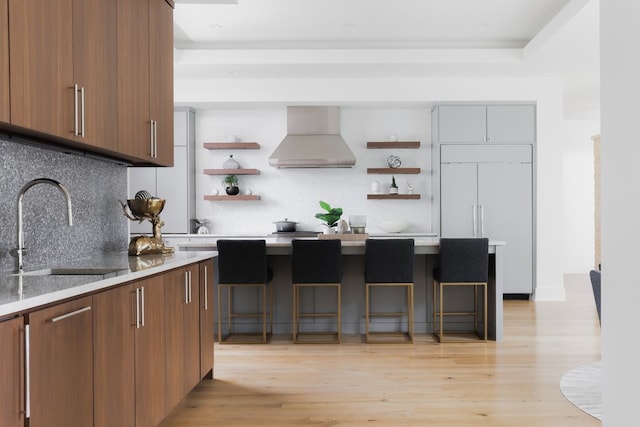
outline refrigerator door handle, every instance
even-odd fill
[[[480,237],[484,237],[484,207],[483,205],[479,205],[480,215]]]
[[[472,215],[473,233],[473,237],[477,237],[477,208],[475,204],[473,204],[472,207]]]

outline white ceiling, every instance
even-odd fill
[[[564,79],[566,96],[565,105],[566,115],[582,118],[599,114],[599,0],[176,0],[174,23],[176,78],[206,77],[211,78],[335,78],[418,77],[441,76],[455,77],[476,76],[554,76]]]

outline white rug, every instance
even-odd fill
[[[602,378],[601,361],[593,362],[592,363],[575,368],[567,372],[562,378],[560,384],[560,388],[563,394],[566,398],[580,409],[590,415],[600,420],[602,419]]]

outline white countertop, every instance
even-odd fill
[[[21,275],[6,273],[0,275],[0,317],[22,312],[44,305],[104,289],[166,271],[209,259],[218,255],[216,251],[192,251],[186,252],[178,251],[173,254],[160,255],[130,256],[125,252],[117,253],[101,254],[91,257],[48,266],[48,268],[112,268],[117,270],[113,273],[102,275],[35,275],[28,271]]]

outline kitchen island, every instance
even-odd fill
[[[209,236],[191,236],[175,237],[174,244],[181,251],[216,250],[216,240],[223,238],[265,239],[270,264],[274,272],[274,333],[283,334],[291,333],[291,298],[291,237],[255,236]],[[415,242],[414,285],[415,315],[415,332],[420,333],[433,333],[433,313],[432,309],[433,287],[433,270],[438,264],[439,238],[431,235],[389,234],[376,236],[372,238],[413,238]],[[364,241],[351,241],[343,240],[342,244],[343,262],[342,299],[343,323],[342,332],[346,334],[361,334],[364,330]],[[496,241],[489,241],[490,269],[488,293],[488,333],[491,340],[501,341],[503,334],[503,253],[506,242]],[[398,304],[391,293],[381,304]],[[463,326],[453,323],[446,323],[450,327]],[[454,296],[453,304],[466,302],[456,301]],[[313,237],[304,237],[304,239],[316,239]]]

